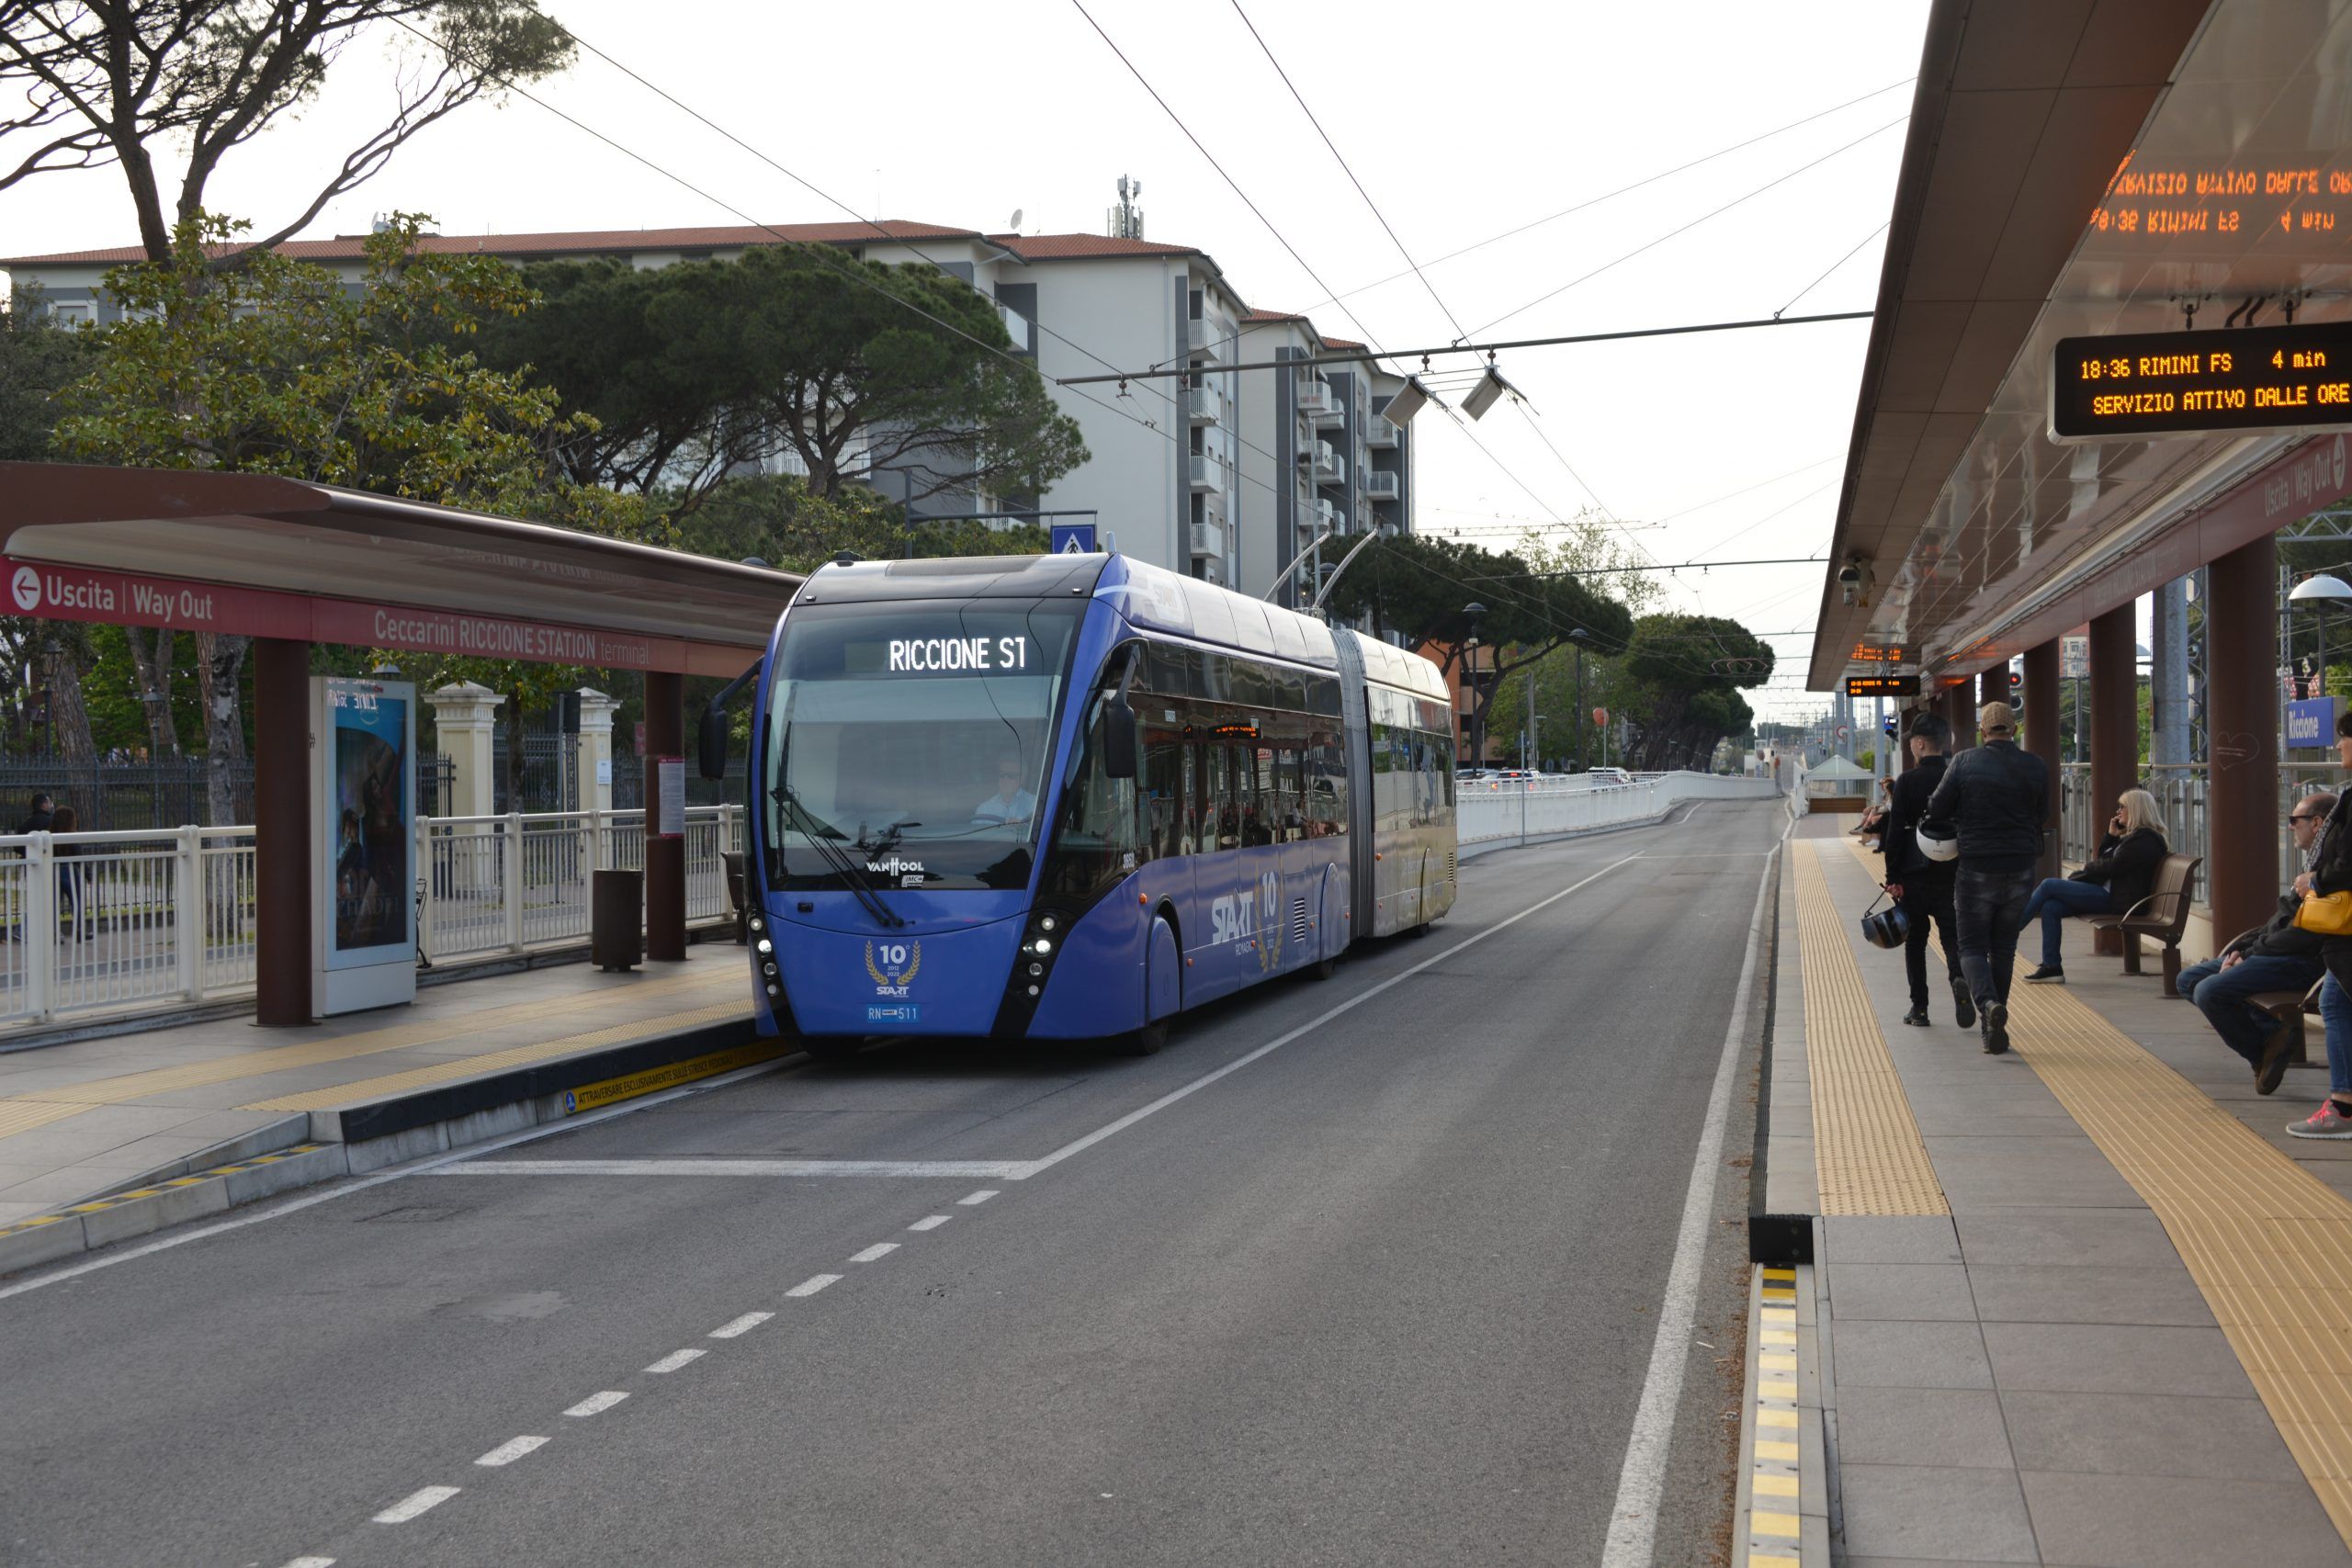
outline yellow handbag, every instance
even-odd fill
[[[2352,936],[2352,890],[2323,896],[2315,894],[2307,895],[2297,912],[2294,923],[2297,929],[2328,937]]]

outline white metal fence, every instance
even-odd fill
[[[255,850],[251,828],[0,836],[0,1028],[69,1021],[250,994],[255,980]],[[643,819],[640,812],[579,812],[418,819],[413,863],[420,947],[430,960],[521,953],[584,941],[590,931],[590,874],[599,868],[642,869]],[[687,918],[690,927],[729,919],[723,855],[743,849],[741,807],[689,807],[686,816]]]
[[[1463,781],[1457,787],[1457,839],[1465,846],[1511,840],[1541,838],[1652,820],[1682,801],[1695,799],[1770,799],[1781,794],[1775,780],[1688,773],[1640,776],[1627,784],[1606,784],[1589,775],[1531,781]]]

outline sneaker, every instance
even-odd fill
[[[1931,1021],[1925,1007],[1913,1007],[1901,1020],[1904,1024],[1916,1027],[1929,1027]]]
[[[2295,1028],[2292,1021],[2282,1021],[2268,1037],[2254,1067],[2255,1086],[2258,1094],[2267,1096],[2274,1093],[2282,1081],[2290,1048],[2295,1037]]]
[[[2324,1100],[2320,1109],[2304,1121],[2288,1125],[2286,1131],[2290,1135],[2301,1138],[2337,1141],[2352,1140],[2352,1120],[2334,1100]]]
[[[2065,977],[2062,964],[2040,964],[2022,978],[2029,983],[2064,983]]]
[[[2005,1003],[1996,1000],[1987,1004],[1983,1012],[1983,1026],[1984,1049],[1987,1055],[2005,1055],[2011,1047],[2007,1027],[2007,1010]]]
[[[1975,1027],[1977,1021],[1976,1010],[1972,998],[1964,983],[1955,981],[1953,988],[1957,1026],[1964,1029]]]

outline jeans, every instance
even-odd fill
[[[2352,1104],[2352,994],[2347,994],[2332,971],[2321,992],[2321,1012],[2324,1023],[2331,1098]]]
[[[1929,999],[1927,974],[1927,949],[1931,928],[1940,937],[1946,968],[1955,989],[1964,984],[1953,909],[1953,893],[1951,885],[1939,882],[1906,882],[1901,904],[1908,918],[1905,953],[1911,1002],[1915,1010],[1925,1010]]]
[[[1954,883],[1954,913],[1962,965],[1974,1003],[1981,1010],[1995,1000],[2006,1005],[2009,996],[2018,939],[2025,924],[2025,911],[2035,880],[2031,869],[2010,872],[1973,871],[1962,865]]]
[[[2061,967],[2063,921],[2069,916],[2105,913],[2112,908],[2109,889],[2099,885],[2051,877],[2041,882],[2033,890],[2026,907],[2024,919],[2030,923],[2038,914],[2043,922],[2041,961],[2044,966]]]
[[[2262,1047],[2278,1023],[2271,1014],[2251,1005],[2250,997],[2264,991],[2304,991],[2324,970],[2317,957],[2250,955],[2224,971],[2217,958],[2185,968],[2177,980],[2181,994],[2194,1003],[2228,1046],[2250,1063],[2258,1062]]]

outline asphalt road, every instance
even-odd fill
[[[1761,881],[1785,820],[1777,803],[1702,806],[1675,824],[1464,862],[1462,902],[1434,934],[1362,949],[1332,982],[1283,981],[1187,1020],[1159,1056],[1134,1062],[1067,1048],[886,1047],[838,1066],[788,1066],[426,1173],[364,1185],[239,1227],[0,1297],[0,1561],[9,1564],[488,1564],[1584,1563],[1602,1561]],[[1758,1001],[1741,1045],[1690,1339],[1662,1356],[1681,1368],[1652,1561],[1714,1562],[1729,1512]],[[794,1175],[727,1161],[915,1161],[893,1173]],[[1138,1119],[1132,1115],[1223,1066],[1232,1070]]]

